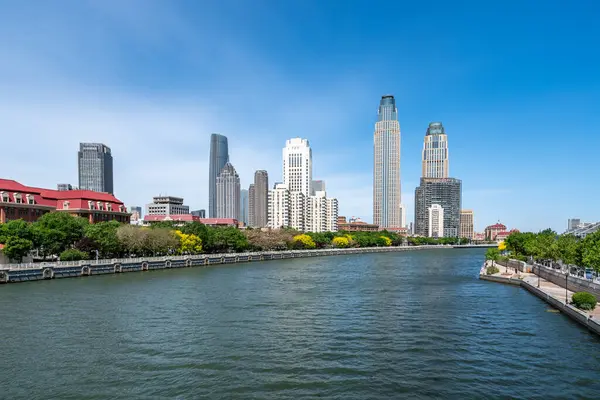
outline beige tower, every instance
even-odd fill
[[[400,164],[400,151],[401,143],[400,130],[394,96],[386,95],[381,98],[378,114],[378,119],[375,125],[374,140],[374,171],[373,194],[373,222],[383,228],[402,228]]]
[[[434,122],[429,124],[424,141],[424,144],[422,156],[422,178],[447,178],[449,175],[449,167],[448,144],[447,136],[441,122]]]

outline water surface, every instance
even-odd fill
[[[205,268],[157,271],[7,285],[0,286],[0,399],[200,399],[336,399],[433,398],[456,399],[499,398],[599,398],[600,389],[600,340],[561,314],[548,312],[548,305],[520,288],[477,280],[484,249],[442,249],[401,253],[383,253],[273,261]]]

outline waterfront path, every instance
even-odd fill
[[[492,277],[504,279],[513,281],[519,280],[539,289],[540,291],[556,300],[564,305],[565,303],[565,297],[567,297],[569,304],[572,300],[573,292],[546,280],[533,273],[526,273],[518,271],[515,272],[515,268],[505,267],[497,263],[493,264],[499,269],[498,273],[491,275],[486,275],[485,272],[486,268],[492,265],[491,261],[487,260],[481,270],[480,274],[485,280],[485,277]],[[588,318],[593,319],[600,322],[600,304],[592,311],[580,311],[587,314]],[[496,282],[500,282],[498,279]]]

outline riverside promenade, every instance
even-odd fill
[[[237,253],[191,255],[93,260],[88,260],[65,262],[53,262],[10,264],[0,264],[0,283],[10,283],[53,279],[58,278],[81,277],[98,275],[145,271],[161,269],[192,267],[203,267],[226,264],[241,263],[298,258],[373,253],[412,251],[421,250],[484,247],[489,247],[489,245],[425,245],[423,246],[403,246],[356,248],[342,248],[303,250],[292,250]]]
[[[487,267],[492,266],[491,261],[486,261],[481,268],[479,278],[485,280],[493,282],[520,286],[546,302],[554,308],[565,314],[598,335],[600,335],[600,304],[592,311],[588,311],[580,310],[570,304],[574,292],[529,272],[522,272],[511,267],[506,267],[497,263],[493,264],[499,269],[498,273],[491,275],[486,274]]]

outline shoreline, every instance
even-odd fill
[[[204,267],[218,265],[298,258],[372,253],[395,252],[438,249],[471,248],[482,248],[486,246],[472,245],[441,246],[437,245],[381,247],[357,248],[271,251],[261,252],[193,255],[181,256],[148,257],[104,260],[87,260],[67,262],[53,262],[22,264],[14,265],[7,264],[4,270],[0,264],[0,283],[13,283],[54,279],[83,277],[101,275],[175,268]]]
[[[511,273],[511,276],[502,276],[502,274],[486,275],[487,262],[484,262],[479,275],[479,279],[491,282],[519,286],[531,293],[592,332],[600,336],[600,321],[589,313],[579,309],[569,304],[565,298],[565,288],[557,285],[532,273],[519,273],[516,278]],[[503,268],[508,272],[509,268],[504,267],[496,263],[496,267]],[[573,292],[567,289],[566,293],[567,297],[571,296]],[[539,284],[535,283],[539,280]]]

